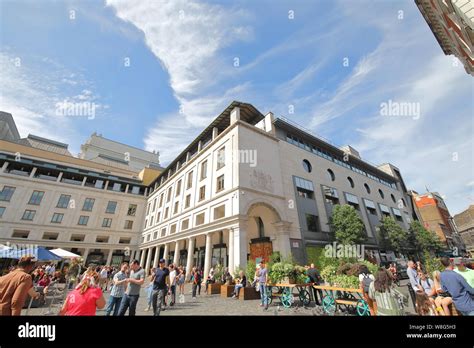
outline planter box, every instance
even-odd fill
[[[210,283],[212,284],[208,284],[207,293],[209,295],[219,294],[221,290],[221,284],[219,283]]]
[[[243,287],[245,288],[241,288],[239,292],[239,300],[255,300],[260,299],[260,292],[257,292],[255,288],[253,287]]]
[[[230,297],[234,294],[233,293],[235,286],[233,285],[221,285],[220,290],[221,297],[228,298],[226,297]]]

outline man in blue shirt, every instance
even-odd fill
[[[415,293],[418,291],[423,291],[423,290],[419,284],[419,279],[416,265],[413,261],[409,260],[407,264],[408,268],[407,269],[407,274],[409,278],[409,282],[407,285],[409,292],[411,298],[413,303],[414,308],[416,308],[416,298]]]
[[[156,269],[153,282],[152,303],[155,316],[159,316],[161,311],[163,310],[163,303],[168,289],[169,283],[169,269],[165,267],[165,259],[159,259],[159,267]]]
[[[446,257],[441,258],[441,262],[446,269],[441,273],[440,278],[442,289],[449,292],[453,300],[453,302],[457,310],[464,316],[474,316],[474,290],[461,275],[453,271],[454,266],[450,259]]]

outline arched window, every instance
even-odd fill
[[[312,169],[312,166],[308,160],[304,159],[302,162],[303,167],[306,172],[311,173]]]
[[[369,185],[366,183],[365,182],[364,186],[368,194],[372,193],[371,192]]]
[[[354,182],[352,178],[351,177],[347,177],[347,179],[352,189],[353,187],[354,189]]]
[[[331,169],[327,169],[328,176],[331,181],[335,181],[335,176],[332,170]]]
[[[265,237],[264,226],[263,220],[259,217],[256,218],[256,219],[258,231],[259,238],[261,238]]]
[[[380,188],[378,191],[381,198],[384,199],[384,194],[382,190]]]

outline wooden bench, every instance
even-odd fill
[[[260,292],[257,292],[255,288],[253,287],[244,287],[240,289],[239,294],[239,300],[253,300],[260,299]]]
[[[221,284],[219,283],[210,283],[209,285],[208,283],[207,294],[207,295],[211,295],[218,294],[221,292]]]
[[[235,286],[233,285],[221,285],[220,290],[221,297],[227,298],[232,296],[234,291]]]

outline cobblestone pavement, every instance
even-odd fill
[[[313,301],[305,308],[297,298],[291,308],[286,308],[281,305],[278,299],[274,300],[266,311],[260,305],[260,300],[249,300],[243,301],[230,298],[222,298],[219,294],[213,295],[207,295],[202,291],[200,296],[193,300],[191,294],[191,287],[188,283],[185,288],[185,303],[177,303],[160,314],[164,316],[173,315],[213,315],[217,316],[228,315],[302,315],[310,316],[314,315],[321,316],[327,315],[320,306],[316,306]],[[50,308],[51,298],[47,299],[46,305],[41,308],[30,308],[28,314],[26,309],[23,310],[23,315],[56,315],[59,310],[59,297],[57,297]],[[147,304],[146,292],[143,287],[142,289],[137,308],[136,315],[149,316],[153,315],[153,310],[145,311]],[[407,280],[401,282],[400,291],[408,296],[408,291],[406,286]],[[407,313],[414,313],[413,306],[409,298],[409,307],[406,309]],[[97,310],[97,316],[105,315],[105,310]],[[109,296],[109,290],[104,293],[107,300]],[[337,313],[337,315],[348,315],[343,313]],[[51,313],[48,312],[51,307]]]

